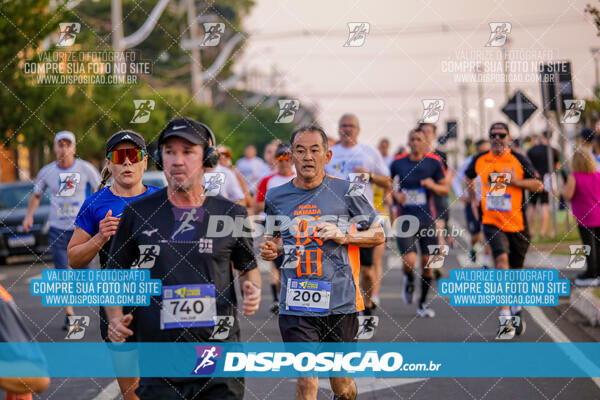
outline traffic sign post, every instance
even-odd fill
[[[517,91],[502,109],[502,112],[510,118],[519,128],[520,147],[522,150],[523,142],[522,133],[521,129],[523,125],[537,109],[537,106],[520,91]]]

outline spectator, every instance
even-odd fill
[[[378,149],[389,169],[389,167],[393,161],[394,160],[394,156],[390,154],[389,153],[390,144],[389,139],[385,138],[384,138],[379,141]]]
[[[587,270],[579,275],[575,281],[576,286],[598,286],[600,281],[599,276],[600,270],[598,266],[600,259],[600,208],[598,204],[600,200],[600,173],[596,169],[595,161],[591,153],[585,149],[576,149],[572,159],[572,172],[568,177],[566,183],[563,187],[562,194],[565,200],[571,201],[572,212],[577,221],[582,244],[590,246],[590,251],[587,257]]]
[[[539,202],[542,212],[542,223],[539,231],[541,236],[545,237],[547,232],[549,215],[549,191],[552,174],[559,168],[559,151],[555,148],[551,147],[552,157],[552,171],[549,171],[548,154],[549,140],[552,134],[550,131],[546,131],[537,138],[537,143],[527,151],[527,156],[542,179],[545,185],[545,191],[529,194],[529,207],[527,211],[527,215],[528,223],[533,232],[537,231],[534,229],[537,204]]]
[[[588,128],[584,128],[581,132],[581,137],[583,141],[581,145],[583,148],[590,152],[593,157],[595,164],[596,170],[600,170],[600,136],[595,134],[594,130]]]
[[[244,157],[243,157],[237,161],[236,166],[238,170],[244,178],[248,186],[250,192],[254,197],[258,182],[265,168],[265,164],[263,160],[257,156],[257,151],[255,145],[250,145],[245,148]]]

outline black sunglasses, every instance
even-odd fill
[[[489,136],[492,140],[493,139],[497,137],[501,139],[503,139],[508,135],[505,133],[490,133]]]

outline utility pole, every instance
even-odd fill
[[[212,105],[212,97],[209,88],[203,88],[202,69],[200,47],[194,46],[191,50],[191,66],[192,94],[195,101],[209,105]],[[187,19],[190,30],[190,38],[192,42],[200,39],[200,35],[196,13],[195,0],[187,0]]]

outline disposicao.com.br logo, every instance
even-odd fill
[[[317,353],[309,352],[294,353],[288,352],[252,352],[248,353],[240,352],[227,352],[224,364],[224,372],[276,372],[285,369],[296,372],[341,372],[356,373],[389,372],[438,371],[442,364],[431,361],[427,363],[405,363],[402,354],[395,352],[387,352],[380,354],[376,351],[368,351],[364,352],[321,352]]]

